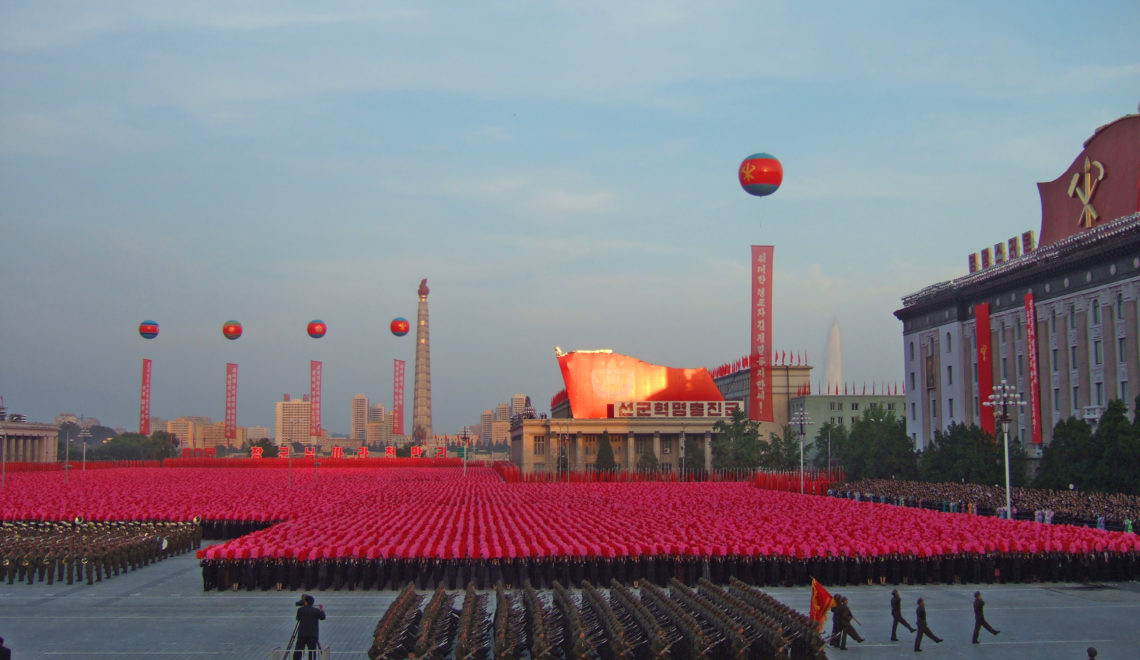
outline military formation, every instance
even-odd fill
[[[608,584],[611,579],[626,584],[645,582],[666,586],[673,580],[694,588],[702,578],[723,585],[735,579],[754,586],[788,587],[809,585],[812,577],[827,586],[862,585],[992,584],[996,583],[1132,581],[1140,578],[1140,557],[1134,552],[1024,552],[958,553],[924,556],[893,554],[870,558],[859,556],[790,557],[740,556],[708,557],[673,555],[629,557],[539,557],[456,559],[379,557],[223,557],[203,551],[201,565],[204,590],[397,590],[410,581],[421,591],[442,583],[447,589],[458,590],[471,581],[482,591],[501,582],[509,588],[529,581],[540,589],[550,589],[555,582],[578,588],[585,583]]]
[[[98,582],[172,556],[194,550],[200,546],[201,527],[193,522],[132,521],[128,522],[87,522],[78,518],[70,522],[49,522],[7,521],[0,523],[0,563],[3,569],[0,582],[7,584],[45,582],[51,585],[58,581],[69,585]]]
[[[702,579],[694,590],[673,579],[667,589],[643,582],[637,589],[612,580],[607,591],[587,583],[575,593],[556,582],[550,590],[539,591],[527,581],[518,589],[508,589],[501,583],[494,586],[495,614],[487,614],[486,601],[469,583],[461,612],[450,607],[456,595],[439,585],[433,594],[416,594],[414,582],[406,584],[374,629],[369,658],[445,657],[482,658],[738,658],[814,659],[826,658],[825,645],[813,621],[760,590],[737,581],[724,588]]]

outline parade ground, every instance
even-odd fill
[[[257,658],[268,658],[272,649],[285,646],[294,626],[295,604],[302,592],[277,591],[203,592],[199,562],[190,552],[90,585],[0,584],[0,633],[15,658]],[[945,640],[940,645],[924,639],[922,657],[1080,659],[1089,645],[1097,647],[1100,659],[1140,657],[1140,641],[1134,624],[1140,615],[1140,583],[981,585],[988,621],[1002,633],[996,637],[982,630],[979,646],[970,643],[973,623],[971,600],[977,585],[899,587],[905,616],[913,626],[915,598],[925,598],[931,629]],[[397,593],[390,591],[312,591],[329,616],[321,625],[321,640],[337,658],[363,658],[372,641],[371,632]],[[847,595],[865,643],[850,642],[846,651],[828,647],[829,658],[913,657],[913,635],[900,635],[900,642],[890,642],[889,585],[836,588],[831,591]],[[765,588],[767,593],[802,612],[808,610],[809,588]],[[454,605],[461,605],[461,592]]]

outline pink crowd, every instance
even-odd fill
[[[1140,550],[1140,536],[1097,529],[940,512],[765,489],[746,482],[667,482],[507,483],[491,468],[440,468],[366,469],[336,467],[276,469],[250,467],[219,469],[186,467],[109,469],[80,472],[26,472],[10,474],[0,496],[0,519],[38,521],[102,520],[213,521],[276,521],[275,525],[201,550],[207,559],[286,558],[305,560],[340,558],[440,559],[703,557],[785,557],[790,558],[911,556],[916,558],[988,553],[1133,553]]]

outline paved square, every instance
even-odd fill
[[[198,561],[189,553],[89,586],[0,584],[0,633],[17,658],[159,658],[164,660],[214,658],[268,658],[273,647],[284,646],[293,628],[297,592],[203,592]],[[829,657],[872,658],[894,657],[1082,659],[1089,644],[1098,647],[1101,659],[1140,657],[1136,622],[1140,617],[1140,586],[1136,583],[1099,585],[1046,584],[981,586],[989,622],[1002,633],[997,638],[983,631],[980,645],[970,644],[973,621],[971,599],[977,585],[900,587],[906,619],[914,624],[914,601],[920,596],[926,599],[931,630],[946,640],[940,645],[924,639],[922,656],[913,654],[911,635],[890,643],[889,587],[847,587],[832,590],[847,595],[865,644],[850,643],[846,652],[828,647]],[[338,658],[362,658],[371,643],[371,631],[397,593],[389,591],[312,591],[329,616],[321,625],[321,639]],[[808,610],[808,587],[765,589],[768,593],[801,611]]]

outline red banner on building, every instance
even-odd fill
[[[992,347],[990,329],[990,319],[988,303],[979,303],[974,306],[975,318],[975,327],[979,413],[981,428],[992,435],[995,429],[994,411],[992,407],[983,405],[993,392]]]
[[[150,400],[152,360],[144,358],[142,362],[142,367],[140,400],[139,433],[142,435],[150,435]]]
[[[225,422],[225,438],[229,440],[237,438],[236,425],[236,406],[238,371],[238,365],[235,363],[226,363],[226,370]]]
[[[772,318],[772,284],[773,246],[751,246],[752,256],[751,274],[752,284],[751,361],[749,407],[749,419],[757,421],[774,421],[772,398],[771,340]]]
[[[310,360],[310,422],[309,433],[310,437],[319,438],[321,435],[321,400],[322,378],[322,362]]]
[[[1029,391],[1029,402],[1032,432],[1032,443],[1037,444],[1042,444],[1042,426],[1039,391],[1039,374],[1038,351],[1036,329],[1037,319],[1033,294],[1029,291],[1024,298],[1026,323],[1026,349],[1028,365]]]
[[[404,383],[405,361],[397,359],[394,362],[393,395],[392,418],[392,433],[397,436],[404,435]]]

